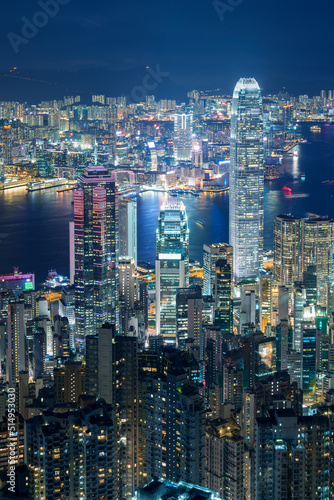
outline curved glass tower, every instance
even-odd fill
[[[263,266],[263,199],[264,181],[263,158],[263,134],[262,101],[261,92],[258,84],[254,78],[240,78],[233,92],[231,125],[230,160],[229,217],[229,242],[233,249],[233,266],[235,281],[258,278]]]

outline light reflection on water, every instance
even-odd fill
[[[56,188],[29,194],[24,187],[4,192],[0,192],[0,273],[11,272],[14,265],[26,272],[31,271],[36,273],[37,282],[43,281],[49,268],[56,268],[58,272],[68,275],[69,267],[68,221],[72,219],[73,208],[71,204],[73,192],[56,193]],[[309,126],[304,126],[304,135],[310,143],[298,145],[298,157],[289,156],[285,158],[285,169],[295,178],[265,185],[265,218],[264,245],[266,249],[272,248],[273,232],[273,220],[279,213],[291,213],[297,216],[305,216],[308,212],[334,216],[334,184],[322,184],[322,181],[334,179],[334,126],[322,127],[322,132],[314,134],[309,132]],[[190,230],[190,258],[202,261],[202,251],[203,243],[228,242],[228,192],[212,195],[206,193],[197,198],[190,195],[181,198],[186,207]],[[165,194],[148,192],[138,196],[138,259],[154,263],[155,258],[155,237],[160,207],[164,200]],[[305,198],[295,198],[286,196],[281,188],[285,185],[291,188],[293,193],[307,193],[311,196]],[[197,224],[196,220],[204,221],[203,227]],[[305,181],[301,180],[300,175],[305,172]]]

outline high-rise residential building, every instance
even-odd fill
[[[115,422],[117,426],[117,436],[118,448],[117,453],[120,475],[120,489],[123,500],[133,496],[135,486],[137,451],[136,445],[137,441],[137,372],[137,338],[115,335],[114,325],[106,324],[98,331],[98,354],[99,396],[115,408]]]
[[[216,262],[220,259],[224,259],[228,262],[233,274],[233,248],[229,245],[225,243],[218,243],[216,244],[207,244],[203,245],[203,295],[207,296],[211,295],[214,299],[215,295],[216,271]]]
[[[164,336],[164,342],[169,343],[176,343],[176,294],[178,288],[184,288],[189,286],[189,234],[187,214],[183,202],[175,202],[165,201],[161,207],[160,214],[156,236],[156,333]]]
[[[177,334],[177,344],[180,349],[184,349],[187,339],[193,339],[195,345],[199,346],[200,354],[200,360],[204,360],[204,338],[202,326],[202,293],[200,285],[192,288],[181,288],[177,290],[176,301],[176,312]]]
[[[290,409],[283,410],[268,410],[266,417],[256,418],[255,469],[255,500],[276,499],[281,500],[289,498],[297,500],[301,498],[310,499],[329,498],[328,492],[329,488],[329,470],[330,462],[328,449],[329,445],[329,420],[325,415],[302,416],[297,417],[294,411]]]
[[[118,220],[118,206],[114,180],[109,175],[108,171],[103,166],[90,166],[86,167],[84,174],[79,177],[79,186],[74,195],[74,241],[75,263],[75,297],[76,335],[81,336],[93,334],[106,322],[112,322],[118,327],[118,238],[117,232]]]
[[[74,411],[67,413],[54,413],[50,412],[31,418],[25,422],[25,462],[29,468],[31,498],[44,498],[50,500],[81,498],[103,498],[107,500],[120,500],[118,485],[118,478],[116,452],[116,442],[114,418],[112,407],[99,402],[84,410]]]
[[[205,411],[203,398],[199,394],[197,389],[189,385],[187,374],[168,370],[165,376],[152,379],[148,388],[146,414],[147,438],[147,480],[158,477],[177,482],[182,481],[203,486],[205,482]]]
[[[119,257],[132,257],[135,263],[135,267],[137,267],[137,203],[135,200],[128,198],[121,198],[119,201]]]
[[[19,373],[27,369],[26,329],[24,310],[24,299],[20,299],[17,301],[10,301],[8,305],[7,332],[8,343],[7,368],[7,377],[10,387],[14,387],[17,382],[19,382]]]
[[[85,391],[85,373],[81,362],[67,361],[64,367],[54,369],[54,388],[57,401],[61,403],[77,403],[80,397]]]
[[[216,492],[219,497],[228,500],[244,500],[244,440],[240,433],[240,426],[232,419],[216,419],[207,421],[206,430],[206,464],[205,469],[206,477],[205,482],[207,487]]]
[[[322,310],[322,312],[331,312],[333,308],[331,304],[333,273],[334,220],[328,217],[319,217],[315,216],[308,219],[302,220],[301,227],[301,264],[302,272],[306,271],[310,265],[315,266],[315,272],[317,279],[317,308]]]
[[[192,112],[183,112],[182,110],[174,114],[174,139],[175,161],[192,161],[193,121],[193,116]]]
[[[288,287],[292,287],[294,282],[299,280],[300,275],[299,260],[299,247],[301,227],[301,220],[291,215],[280,215],[274,219],[274,276],[275,282],[279,285],[283,285]]]
[[[263,201],[264,179],[263,154],[263,126],[261,89],[254,78],[241,78],[234,89],[232,104],[230,154],[231,159],[230,166],[230,173],[229,204],[230,208],[229,223],[229,242],[233,249],[233,270],[236,281],[252,278],[257,278],[262,270],[263,264]]]

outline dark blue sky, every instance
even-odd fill
[[[186,89],[219,87],[227,91],[231,90],[239,76],[255,76],[266,93],[278,90],[284,85],[293,93],[309,92],[319,93],[320,88],[334,89],[333,52],[333,32],[334,2],[327,0],[317,2],[306,0],[229,0],[235,6],[225,13],[223,22],[219,17],[211,0],[167,0],[117,1],[59,0],[65,5],[60,5],[58,14],[48,20],[27,43],[19,43],[15,52],[7,36],[10,32],[21,36],[23,25],[22,16],[32,20],[35,13],[42,10],[37,1],[17,0],[6,5],[1,17],[1,54],[0,73],[7,74],[10,68],[17,66],[23,75],[29,75],[31,70],[49,70],[60,72],[76,72],[80,70],[106,70],[116,72],[112,77],[116,79],[125,72],[159,64],[162,71],[168,72],[173,84]],[[1,91],[11,86],[9,79],[2,78]],[[45,72],[49,80],[52,73]],[[67,75],[68,83],[72,77]]]

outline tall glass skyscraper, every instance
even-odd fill
[[[88,166],[79,178],[79,187],[74,195],[74,251],[75,273],[74,277],[75,289],[75,300],[76,334],[80,336],[92,335],[106,322],[118,325],[118,298],[117,259],[118,251],[117,244],[118,206],[114,180],[110,176],[106,168],[99,166]]]
[[[190,112],[181,112],[183,111],[174,114],[174,141],[175,157],[176,161],[192,161],[192,145],[193,123],[193,114]]]
[[[156,260],[156,333],[163,335],[165,343],[176,343],[176,294],[178,288],[184,288],[189,286],[189,234],[187,214],[183,202],[165,201],[161,208],[157,231],[156,248],[157,253]]]
[[[230,157],[229,220],[229,242],[233,249],[233,264],[234,276],[237,281],[244,279],[257,278],[263,266],[263,200],[264,180],[263,157],[263,134],[262,101],[261,92],[258,84],[254,78],[240,78],[233,92],[231,126]]]

